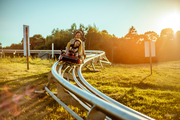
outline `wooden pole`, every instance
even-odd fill
[[[29,70],[29,58],[28,49],[29,51],[28,46],[28,27],[26,27],[26,54],[27,66],[27,70]]]

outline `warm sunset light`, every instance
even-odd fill
[[[107,119],[126,120],[180,120],[180,0],[67,0],[0,0],[0,120],[75,120],[103,120]]]
[[[160,24],[161,24],[160,27],[161,25],[161,29],[168,28],[172,28],[175,34],[179,29],[180,31],[180,13],[175,12],[173,13],[168,15],[162,20]]]

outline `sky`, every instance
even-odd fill
[[[17,44],[20,43],[23,37],[23,25],[29,25],[29,36],[31,37],[36,34],[41,34],[44,38],[52,34],[52,30],[58,28],[59,30],[63,29],[65,30],[69,29],[74,22],[79,27],[80,23],[87,27],[89,25],[96,25],[99,31],[106,30],[109,34],[114,35],[119,38],[124,37],[128,33],[130,28],[134,26],[138,34],[143,34],[148,31],[155,31],[159,36],[162,29],[171,27],[175,31],[180,30],[180,0],[0,0],[0,42],[3,47],[9,46],[13,43]]]

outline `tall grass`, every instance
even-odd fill
[[[123,64],[119,64],[107,65],[105,69],[99,69],[102,71],[93,73],[91,72],[83,72],[83,75],[88,82],[97,89],[104,93],[108,96],[125,105],[151,117],[160,120],[176,120],[180,119],[180,61],[172,61],[174,62],[157,63],[153,65],[153,75],[150,74],[150,68],[149,64],[127,65]],[[2,93],[4,86],[8,86],[8,91],[13,94],[19,95],[22,94],[24,95],[19,101],[17,105],[20,112],[20,114],[14,117],[9,110],[2,105],[2,95],[0,101],[0,119],[4,119],[17,120],[22,119],[26,120],[33,119],[43,120],[56,119],[74,119],[67,111],[49,96],[42,96],[41,98],[37,98],[32,95],[27,95],[26,92],[27,86],[31,85],[35,87],[36,90],[42,90],[43,85],[47,83],[48,72],[50,71],[53,64],[53,62],[48,60],[34,59],[30,59],[30,63],[29,70],[27,70],[26,60],[25,56],[24,58],[6,58],[0,59],[0,93]],[[85,118],[87,113],[73,106],[69,106],[82,117]],[[100,66],[96,66],[96,69],[98,69]]]

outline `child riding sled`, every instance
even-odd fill
[[[82,54],[82,43],[80,39],[76,39],[74,42],[74,44],[71,44],[71,42],[68,43],[66,47],[66,55],[70,55],[69,54],[76,56],[74,57],[78,57],[81,58]]]
[[[84,60],[86,56],[84,53],[85,45],[85,40],[86,40],[84,36],[84,32],[81,30],[76,30],[74,33],[73,38],[68,43],[66,47],[65,55],[62,56],[65,58],[61,59],[63,58],[60,58],[60,62],[61,60],[66,62],[71,61],[72,58],[73,60],[73,56],[74,57],[78,58],[81,62],[76,63],[79,64],[83,63]],[[67,58],[66,60],[64,59]],[[65,56],[66,54],[66,58]]]

